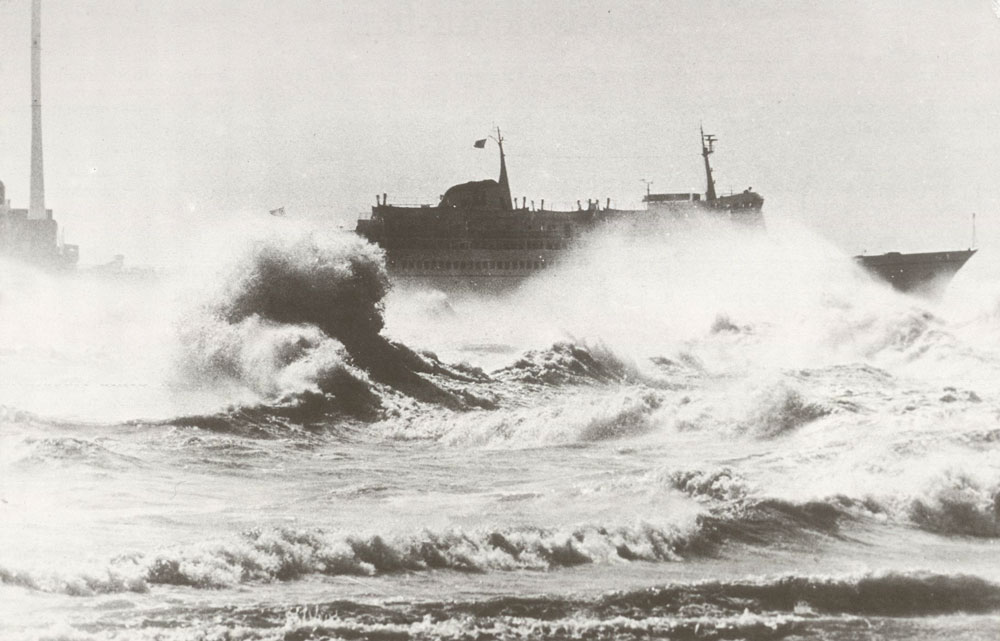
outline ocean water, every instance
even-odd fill
[[[502,295],[477,297],[390,288],[379,251],[347,236],[294,229],[274,237],[229,239],[215,260],[193,260],[153,281],[48,275],[4,263],[0,287],[0,639],[283,639],[1000,639],[1000,280],[982,251],[937,299],[906,297],[872,281],[842,255],[804,231],[773,227],[766,238],[718,230],[683,236],[609,231],[593,236],[571,262]]]

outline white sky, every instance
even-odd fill
[[[700,122],[720,139],[714,161],[720,190],[753,188],[765,197],[765,215],[799,219],[850,252],[967,247],[970,212],[978,213],[980,246],[1000,245],[1000,21],[988,0],[806,1],[485,2],[453,1],[380,2],[215,0],[43,0],[43,106],[47,203],[90,263],[118,251],[138,257],[143,246],[197,218],[254,215],[283,204],[291,215],[348,225],[385,190],[392,200],[433,202],[450,184],[497,175],[496,148],[471,148],[496,123],[504,129],[513,194],[556,204],[609,196],[617,206],[638,206],[646,177],[658,191],[704,190],[697,130]],[[30,121],[29,70],[30,4],[28,0],[0,1],[0,175],[15,206],[27,206]]]

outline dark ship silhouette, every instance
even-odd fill
[[[557,263],[576,240],[601,225],[616,221],[669,221],[682,224],[700,216],[727,221],[745,228],[763,228],[762,197],[749,189],[737,194],[717,195],[709,159],[714,150],[715,136],[702,134],[702,151],[707,179],[707,193],[646,193],[646,210],[626,210],[612,208],[608,199],[603,206],[598,200],[578,201],[576,210],[546,209],[544,200],[536,207],[525,198],[519,203],[511,197],[501,133],[498,128],[495,140],[500,150],[500,172],[498,180],[474,181],[453,186],[444,193],[438,205],[401,206],[389,204],[387,196],[377,197],[370,218],[358,219],[356,233],[385,249],[387,269],[394,281],[404,284],[423,284],[445,289],[497,289],[517,284],[526,278]]]
[[[598,226],[615,220],[684,223],[699,219],[722,220],[747,229],[763,229],[762,197],[749,189],[741,193],[718,196],[709,157],[714,152],[715,136],[701,132],[701,151],[706,179],[706,193],[648,193],[644,196],[645,210],[618,210],[594,200],[577,203],[577,210],[547,210],[543,199],[539,208],[511,198],[502,137],[498,128],[495,139],[500,151],[500,172],[498,180],[473,181],[450,187],[437,205],[390,206],[386,193],[377,198],[370,217],[357,220],[356,233],[385,249],[387,269],[394,282],[404,285],[421,285],[450,290],[498,290],[514,285],[558,262],[575,241]],[[910,254],[892,253],[853,257],[861,267],[902,291],[928,292],[947,283],[976,251],[964,250]],[[479,140],[475,146],[482,147],[486,140]]]
[[[942,289],[977,251],[971,248],[963,250],[916,253],[907,253],[891,252],[879,255],[862,255],[853,257],[862,267],[900,291],[932,294]]]

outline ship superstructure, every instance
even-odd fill
[[[706,190],[702,199],[702,194],[689,192],[652,194],[647,192],[643,200],[649,209],[658,210],[676,211],[688,216],[700,211],[712,212],[740,225],[763,228],[764,224],[762,213],[763,198],[749,188],[741,193],[717,196],[713,170],[708,157],[714,152],[714,143],[718,140],[716,136],[706,133],[701,128],[702,153],[706,182]]]
[[[669,221],[680,224],[699,218],[720,219],[751,228],[763,228],[762,206],[763,198],[750,190],[737,194],[717,197],[709,159],[717,139],[702,132],[702,148],[707,184],[706,193],[646,193],[646,210],[612,209],[610,201],[577,201],[577,209],[565,210],[546,209],[544,199],[536,209],[533,201],[511,199],[502,134],[498,128],[494,139],[499,149],[500,169],[498,180],[482,180],[455,185],[446,191],[437,205],[404,206],[389,204],[387,194],[377,198],[370,217],[357,221],[356,232],[385,250],[388,270],[395,281],[405,283],[425,283],[444,288],[493,288],[515,283],[558,262],[581,236],[603,224],[619,221],[640,223]]]

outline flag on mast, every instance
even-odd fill
[[[474,143],[474,147],[477,148],[484,148],[486,144],[487,140],[488,139],[479,139],[481,140],[476,140]]]

